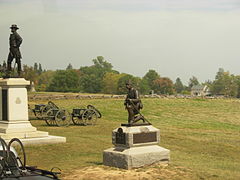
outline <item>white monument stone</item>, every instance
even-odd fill
[[[0,137],[7,141],[13,138],[19,138],[22,142],[26,144],[45,143],[53,143],[66,142],[66,138],[57,136],[49,136],[47,132],[39,131],[34,127],[31,124],[28,117],[28,104],[27,91],[26,86],[31,83],[23,78],[8,78],[4,79],[0,78]]]
[[[160,141],[160,130],[156,128],[151,125],[147,125],[143,126],[134,126],[130,127],[126,126],[122,126],[112,131],[112,142],[115,147],[104,150],[103,155],[103,164],[109,166],[121,168],[126,169],[136,168],[156,163],[165,162],[163,163],[169,162],[170,158],[170,152],[169,150],[159,146],[158,145]]]

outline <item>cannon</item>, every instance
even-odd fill
[[[50,126],[67,126],[69,125],[71,121],[71,117],[69,112],[67,110],[59,108],[58,106],[51,101],[49,101],[48,104],[36,104],[34,109],[32,109],[33,112],[37,119],[45,120],[46,124]]]
[[[88,105],[87,108],[77,108],[73,109],[71,114],[72,120],[72,122],[76,125],[95,125],[97,121],[98,118],[101,118],[102,115],[101,115],[100,111],[95,108],[94,106],[90,105]]]
[[[59,108],[56,104],[55,104],[51,101],[50,101],[46,104],[36,104],[34,109],[30,108],[32,112],[33,112],[37,119],[44,120],[45,120],[46,124],[50,126],[66,126],[70,125],[72,119],[73,124],[76,125],[95,125],[98,119],[102,117],[102,115],[99,110],[92,105],[87,105],[87,108],[75,108],[73,109],[71,115],[67,110]]]
[[[14,138],[7,144],[1,137],[0,139],[0,179],[3,180],[27,180],[32,179],[32,180],[36,179],[47,180],[54,179],[59,180],[58,176],[61,172],[54,172],[53,169],[51,171],[40,169],[39,169],[35,166],[27,166],[26,163],[26,155],[23,144],[22,143],[19,139],[15,138]],[[14,145],[14,147],[11,146]]]

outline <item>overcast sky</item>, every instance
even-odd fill
[[[76,68],[83,66],[92,64],[92,59],[98,56],[104,56],[107,61],[111,62],[116,70],[142,77],[149,69],[154,69],[163,77],[169,77],[174,81],[179,76],[186,85],[191,76],[195,76],[202,82],[209,79],[213,80],[217,71],[221,67],[235,74],[240,74],[240,0],[127,0],[0,0],[0,61],[6,59],[8,54],[8,40],[10,32],[9,28],[11,24],[16,23],[20,28],[18,32],[24,39],[21,49],[23,57],[23,64],[33,65],[34,62],[40,62],[45,69],[65,69],[69,62]]]

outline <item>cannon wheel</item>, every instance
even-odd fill
[[[42,115],[42,111],[33,111],[36,118],[38,119],[42,119],[43,118]]]
[[[102,117],[102,115],[98,109],[96,109],[93,105],[89,105],[88,104],[87,109],[91,109],[95,111],[96,111],[97,117],[100,118]]]
[[[45,111],[44,113],[44,111],[46,107],[46,105],[45,105],[41,107],[39,111],[35,111],[34,109],[34,113],[37,119],[43,119]]]
[[[55,121],[57,126],[69,126],[71,121],[71,117],[69,112],[67,110],[63,109],[61,110],[60,110],[56,113],[55,117]]]
[[[45,121],[48,126],[55,126],[56,124],[55,118],[54,118],[52,109],[50,109],[45,113],[43,114],[45,114],[44,117]]]
[[[73,116],[72,114],[72,122],[76,125],[85,125],[85,120],[83,120],[81,116]]]
[[[60,108],[56,105],[56,104],[51,101],[49,101],[48,104],[51,108],[58,109]]]
[[[21,166],[19,167],[25,169],[26,165],[26,155],[24,147],[21,141],[17,138],[13,138],[8,144],[8,150],[10,153],[10,148],[13,143],[16,142],[17,142],[19,146],[14,145],[14,147],[16,151],[18,156],[15,158],[17,159],[13,158],[15,161],[16,166]],[[17,161],[18,159],[19,161],[19,162]]]
[[[91,109],[86,109],[83,113],[82,118],[84,121],[84,125],[95,125],[97,121],[98,117],[97,113],[95,113],[97,112]]]
[[[47,113],[50,114],[50,112],[52,109],[50,105],[46,105],[42,107],[40,111],[40,117],[41,119],[45,119],[49,117],[49,115],[47,115]]]
[[[3,155],[2,153],[2,158],[0,160],[1,163],[0,166],[1,164],[0,169],[0,176],[2,176],[2,174],[3,174],[7,164],[6,165],[7,161],[7,160],[9,157],[8,145],[6,143],[4,139],[0,138],[0,143],[2,147]]]

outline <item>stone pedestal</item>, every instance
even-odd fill
[[[28,118],[28,104],[27,91],[26,86],[31,83],[23,78],[16,78],[2,79],[1,77],[0,82],[0,137],[6,140],[14,138],[18,138],[24,141],[28,138],[28,142],[32,142],[35,140],[40,142],[38,138],[42,139],[52,137],[48,135],[48,132],[39,131],[34,127],[31,124]],[[66,137],[58,137],[57,142],[61,141],[62,142],[66,142]],[[54,138],[50,138],[54,143]],[[33,139],[30,141],[31,137]]]
[[[121,168],[126,169],[136,168],[155,163],[164,162],[169,162],[170,158],[170,152],[169,150],[159,146],[158,145],[160,141],[160,130],[156,128],[151,125],[145,126],[138,126],[128,127],[122,126],[112,131],[112,142],[115,147],[104,150],[103,155],[103,164],[109,166]]]

